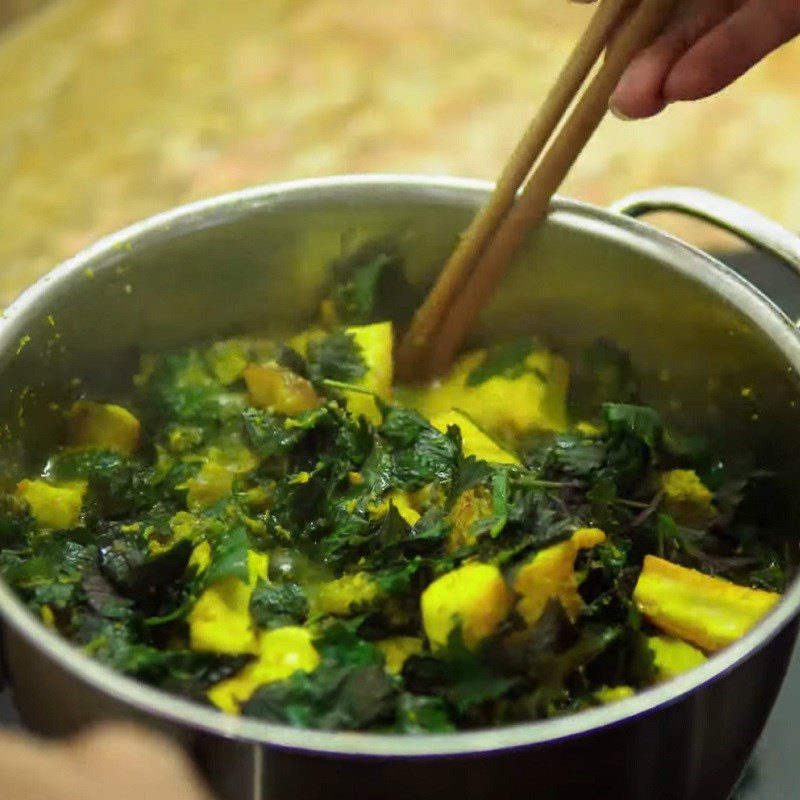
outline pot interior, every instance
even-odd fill
[[[171,213],[142,224],[96,246],[45,279],[7,313],[0,328],[0,366],[4,388],[0,416],[5,426],[0,448],[7,479],[36,466],[60,434],[63,416],[54,403],[77,391],[111,399],[126,393],[142,350],[158,350],[234,334],[296,331],[312,319],[331,277],[331,264],[364,246],[391,246],[402,256],[413,297],[421,297],[488,190],[481,185],[453,182],[374,179],[362,181],[326,181],[256,190]],[[579,204],[561,203],[537,234],[532,236],[473,334],[476,343],[531,332],[578,363],[585,349],[605,337],[629,353],[642,382],[643,400],[660,411],[675,436],[707,436],[726,460],[749,454],[759,468],[783,470],[790,483],[798,470],[793,457],[800,444],[797,367],[800,363],[800,345],[786,318],[724,267],[647,228]],[[409,296],[391,311],[399,322],[407,320],[411,307]],[[779,510],[788,528],[797,511],[788,506]]]

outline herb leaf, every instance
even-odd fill
[[[490,348],[482,362],[471,371],[466,380],[466,386],[471,387],[477,386],[494,377],[502,377],[508,379],[515,379],[532,370],[526,363],[527,357],[534,351],[535,343],[529,336],[507,342]]]
[[[343,382],[355,382],[366,374],[367,367],[362,354],[361,348],[352,334],[342,330],[334,332],[319,340],[312,340],[308,346],[308,366],[311,379],[318,382],[328,379]]]

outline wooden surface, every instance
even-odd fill
[[[104,233],[177,203],[260,182],[334,173],[384,171],[495,177],[588,17],[588,10],[561,0],[241,0],[57,0],[44,11],[13,27],[0,44],[0,305],[58,261]],[[735,87],[712,101],[673,108],[657,121],[632,124],[608,119],[579,162],[566,187],[568,194],[602,204],[638,189],[665,183],[699,185],[739,199],[791,226],[800,228],[800,83],[800,44],[795,42]]]

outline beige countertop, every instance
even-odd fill
[[[60,0],[0,38],[0,297],[1,305],[48,268],[98,236],[151,213],[185,201],[260,182],[350,172],[409,172],[494,177],[587,19],[587,10],[560,0],[240,0]],[[800,83],[800,42],[780,52],[732,89],[704,103],[675,107],[655,121],[634,124],[608,119],[564,187],[567,194],[604,204],[629,192],[658,184],[694,184],[726,194],[800,230]]]

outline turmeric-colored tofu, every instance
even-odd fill
[[[659,636],[653,636],[647,638],[647,646],[653,655],[653,663],[658,681],[667,680],[701,665],[707,660],[705,654],[688,643],[675,638]]]
[[[368,510],[374,518],[381,518],[388,513],[390,505],[394,506],[402,518],[411,526],[415,525],[421,516],[414,504],[412,495],[406,491],[400,490],[394,490],[387,495],[381,502],[368,506]]]
[[[79,400],[73,404],[67,415],[68,441],[71,446],[82,448],[91,448],[112,450],[127,456],[132,454],[138,446],[141,428],[140,421],[129,411],[120,405],[98,403],[85,400]]]
[[[249,392],[250,400],[254,406],[267,409],[276,413],[292,417],[320,406],[322,401],[309,381],[301,376],[275,363],[266,364],[248,364],[243,371],[243,377]]]
[[[669,514],[680,524],[703,527],[711,521],[717,513],[713,503],[713,494],[701,481],[696,472],[689,470],[672,470],[662,474],[660,479],[661,489],[664,495],[663,509]]]
[[[441,576],[427,587],[421,597],[423,629],[433,648],[445,646],[452,631],[459,625],[466,645],[473,648],[494,632],[507,615],[512,605],[512,596],[499,569],[494,565],[479,563],[469,563]]]
[[[196,475],[181,485],[187,489],[187,504],[190,510],[198,510],[212,506],[221,499],[231,493],[233,484],[234,474],[216,461],[206,461]]]
[[[83,481],[66,482],[61,484],[50,484],[41,480],[26,480],[19,481],[15,495],[29,505],[32,515],[40,525],[56,530],[64,530],[74,526],[79,522],[83,499],[87,489],[87,483]]]
[[[247,701],[259,687],[288,678],[297,671],[311,672],[320,664],[320,657],[313,645],[311,635],[307,629],[295,625],[259,633],[256,650],[257,656],[256,660],[246,666],[236,675],[212,687],[207,693],[209,700],[226,713],[239,714],[241,704]]]
[[[520,465],[521,463],[517,457],[497,443],[466,416],[455,409],[450,409],[431,418],[431,424],[438,430],[445,432],[449,426],[454,425],[460,429],[462,440],[462,449],[465,455],[474,457],[491,463],[502,464]]]
[[[615,703],[633,696],[636,693],[632,687],[625,685],[610,687],[604,687],[595,692],[594,695],[597,701],[604,705]]]
[[[243,342],[239,340],[229,340],[214,343],[208,350],[206,354],[206,359],[215,378],[224,385],[230,385],[241,377],[248,362],[245,353],[245,347]]]
[[[210,447],[197,474],[178,487],[187,489],[187,504],[190,510],[196,511],[213,505],[224,497],[231,494],[235,477],[251,471],[258,465],[258,460],[250,450],[242,445],[229,444],[224,447]]]
[[[576,531],[570,539],[540,551],[526,564],[520,568],[514,583],[514,590],[521,597],[516,607],[527,624],[532,625],[538,621],[549,600],[558,598],[569,617],[574,621],[582,606],[582,600],[578,591],[578,583],[574,568],[575,560],[580,550],[591,548],[605,541],[605,533],[598,529],[584,528]]]
[[[189,561],[189,566],[194,568],[198,573],[202,573],[210,566],[212,553],[210,545],[207,541],[203,541],[193,548]]]
[[[380,595],[380,587],[365,571],[352,574],[347,574],[335,580],[322,584],[317,591],[314,605],[317,610],[323,613],[339,616],[347,616],[362,608],[371,605]]]
[[[267,578],[269,560],[267,555],[256,551],[248,551],[248,584],[236,578],[227,578],[217,582],[204,591],[189,614],[190,646],[194,650],[236,655],[256,652],[256,633],[249,611],[249,602],[258,578]],[[193,553],[196,567],[206,568],[210,557],[210,551],[203,553],[200,544]]]
[[[451,372],[435,385],[420,392],[409,392],[409,400],[426,418],[434,418],[455,408],[465,411],[482,428],[494,435],[511,438],[525,434],[533,430],[564,431],[567,427],[566,399],[569,380],[569,367],[564,358],[543,350],[534,351],[525,359],[525,369],[519,377],[509,378],[498,375],[474,386],[467,386],[469,375],[486,359],[486,350],[466,354],[456,363]]]
[[[660,630],[696,646],[707,652],[715,652],[734,642],[750,630],[781,599],[779,594],[740,586],[723,579],[705,575],[695,570],[683,567],[649,554],[645,559],[644,566],[632,596],[644,616]]]
[[[386,671],[392,674],[399,674],[408,658],[423,652],[423,642],[419,637],[403,636],[398,636],[377,641],[375,644],[384,655]]]
[[[345,327],[346,333],[350,334],[359,348],[361,356],[366,366],[366,373],[352,383],[373,392],[385,402],[391,402],[393,378],[393,327],[391,321],[366,325]],[[348,409],[356,416],[363,415],[370,421],[376,423],[380,422],[381,416],[373,398],[368,394],[343,391]],[[307,356],[309,344],[326,336],[325,330],[318,328],[312,328],[290,339],[289,344],[303,356]]]
[[[475,529],[476,523],[491,517],[493,510],[493,504],[491,492],[483,487],[474,487],[463,492],[456,500],[448,516],[451,526],[448,536],[448,549],[454,551],[461,547],[474,544],[476,540]]]
[[[391,402],[393,377],[393,327],[390,321],[368,325],[347,327],[345,331],[351,335],[360,349],[362,357],[366,365],[366,373],[354,383],[373,392],[385,402]],[[366,394],[353,392],[344,392],[348,409],[356,416],[362,415],[375,424],[380,421],[381,415],[372,397]]]

